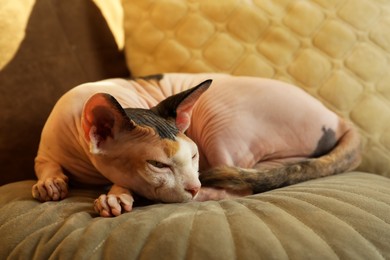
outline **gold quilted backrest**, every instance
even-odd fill
[[[320,100],[332,110],[354,122],[363,135],[364,155],[363,162],[359,169],[384,175],[390,177],[390,87],[389,63],[390,43],[390,1],[384,0],[196,0],[123,0],[125,20],[125,48],[128,66],[135,76],[167,72],[222,72],[237,75],[246,75],[279,79],[299,86]]]

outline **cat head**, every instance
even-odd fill
[[[151,200],[166,202],[183,202],[191,200],[195,197],[201,186],[198,176],[199,155],[196,144],[184,134],[190,124],[192,109],[197,100],[211,84],[211,80],[207,80],[197,86],[167,98],[151,109],[122,108],[115,98],[105,93],[99,93],[92,96],[86,103],[83,110],[82,123],[85,139],[88,142],[93,163],[100,173],[113,183],[117,184]]]

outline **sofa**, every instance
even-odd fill
[[[234,0],[56,0],[0,0],[0,113],[1,117],[0,138],[1,177],[0,182],[0,259],[390,259],[390,73],[390,2],[381,0],[272,0],[256,1]],[[140,201],[132,212],[113,218],[101,218],[93,209],[93,202],[104,190],[71,187],[69,197],[61,201],[40,203],[31,197],[31,188],[35,181],[33,166],[41,131],[46,119],[57,99],[68,90],[81,83],[116,77],[136,77],[165,72],[217,72],[278,79],[299,86],[322,102],[329,108],[354,123],[362,136],[362,164],[354,171],[309,181],[259,194],[229,200],[167,204]]]

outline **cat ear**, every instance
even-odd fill
[[[208,89],[213,80],[209,79],[192,88],[169,97],[161,102],[156,106],[150,109],[162,117],[167,119],[171,119],[175,120],[176,125],[180,132],[185,132],[189,126],[191,120],[192,110],[196,102],[203,93]]]
[[[91,153],[96,154],[102,153],[102,146],[109,138],[114,139],[118,133],[124,129],[130,129],[134,128],[133,122],[128,119],[124,110],[114,97],[108,94],[102,93],[98,93],[89,98],[89,99],[84,106],[82,120],[82,126],[86,140],[89,142]]]

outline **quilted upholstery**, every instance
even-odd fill
[[[253,259],[390,259],[390,182],[388,178],[368,173],[352,172],[315,180],[261,194],[238,199],[215,202],[176,204],[160,204],[134,208],[133,212],[114,218],[101,218],[93,210],[93,200],[103,191],[71,189],[70,196],[59,202],[40,203],[31,198],[32,181],[15,182],[0,187],[0,259]],[[298,84],[325,102],[328,106],[358,123],[365,137],[366,153],[363,168],[387,174],[389,139],[388,133],[388,102],[390,95],[387,83],[389,32],[389,2],[385,0],[245,0],[122,0],[125,8],[127,62],[136,75],[170,71],[212,71],[278,78]],[[16,0],[0,2],[0,30],[8,32],[0,37],[0,72],[2,124],[0,138],[0,159],[3,163],[0,182],[10,182],[17,174],[32,173],[32,161],[40,129],[50,108],[61,93],[80,82],[95,80],[109,76],[128,76],[117,47],[122,46],[121,11],[117,4],[119,0]]]
[[[0,240],[3,244],[0,248],[0,258],[19,259],[68,259],[232,259],[390,259],[390,251],[390,179],[378,176],[355,172],[316,180],[245,198],[215,202],[157,205],[136,208],[132,213],[110,219],[97,217],[92,208],[93,201],[99,193],[95,191],[73,190],[70,197],[60,202],[40,203],[31,199],[30,191],[33,181],[13,183],[0,187]]]
[[[123,0],[125,19],[125,48],[128,66],[135,76],[165,72],[224,72],[233,74],[275,78],[292,83],[301,87],[324,102],[327,106],[341,115],[350,119],[360,128],[364,143],[364,158],[360,170],[370,171],[390,177],[390,91],[389,56],[390,50],[390,2],[385,0],[236,0],[224,0],[222,5],[220,0]]]

